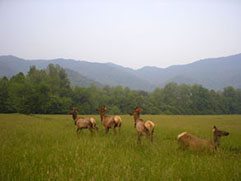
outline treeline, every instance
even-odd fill
[[[108,106],[108,114],[128,114],[134,107],[139,106],[144,109],[143,114],[183,114],[187,115],[196,114],[241,114],[241,90],[228,87],[221,91],[208,90],[200,85],[192,85],[192,86],[183,84],[179,85],[173,82],[168,84],[163,88],[158,88],[151,92],[131,90],[128,88],[123,88],[119,86],[113,88],[106,86],[102,89],[92,86],[87,88],[83,87],[71,87],[70,82],[64,69],[57,65],[50,64],[46,70],[37,70],[35,66],[31,67],[27,75],[20,73],[14,76],[9,79],[5,77],[0,79],[0,112],[3,113],[46,114],[61,114],[68,113],[73,107],[77,107],[79,111],[79,114],[97,114],[96,108],[104,105]]]

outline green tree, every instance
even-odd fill
[[[1,113],[5,113],[10,112],[11,109],[12,111],[11,105],[9,101],[9,82],[7,77],[4,77],[0,79],[0,111]]]

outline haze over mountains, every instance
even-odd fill
[[[169,82],[183,83],[188,84],[200,84],[208,89],[221,90],[226,87],[231,86],[235,88],[241,88],[241,54],[226,57],[205,59],[184,65],[176,65],[165,68],[150,67],[148,66],[136,70],[109,63],[93,63],[85,61],[78,61],[70,59],[37,60],[26,60],[13,56],[0,56],[0,77],[5,76],[10,77],[20,72],[26,73],[29,71],[29,67],[34,65],[39,69],[45,69],[50,63],[59,65],[65,69],[67,73],[72,85],[87,86],[93,84],[103,88],[104,85],[115,86],[120,85],[135,90],[142,90],[151,91],[158,87],[162,87]]]

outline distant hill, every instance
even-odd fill
[[[228,86],[232,86],[235,88],[241,88],[241,54],[231,56],[218,58],[213,58],[200,60],[190,64],[182,65],[177,65],[171,66],[165,69],[158,68],[152,67],[145,67],[141,69],[137,70],[139,75],[146,78],[148,80],[152,80],[153,83],[157,85],[157,87],[162,87],[169,82],[183,83],[190,84],[200,84],[207,88],[211,89],[218,90],[222,89]]]
[[[0,56],[0,76],[6,76],[10,77],[20,72],[27,73],[30,66],[34,65],[39,69],[45,69],[49,63],[57,64],[66,69],[66,71],[71,81],[72,85],[87,86],[93,84],[103,88],[103,85],[115,86],[120,85],[135,90],[145,90],[150,91],[158,87],[162,87],[169,82],[173,82],[191,84],[200,84],[209,89],[219,90],[231,85],[235,88],[241,88],[241,54],[233,55],[233,56],[200,60],[190,64],[182,65],[175,65],[164,69],[155,67],[146,67],[136,70],[124,67],[111,63],[92,63],[85,61],[78,61],[70,59],[37,60],[26,60],[11,56]]]
[[[121,85],[124,87],[128,87],[132,89],[152,90],[156,87],[147,81],[140,78],[133,73],[128,68],[124,68],[120,66],[108,63],[92,63],[85,61],[79,61],[68,59],[64,59],[42,60],[26,60],[22,59],[12,56],[0,56],[0,63],[1,67],[4,66],[3,71],[0,67],[0,76],[11,76],[21,71],[26,74],[30,66],[35,65],[39,69],[45,69],[49,63],[57,64],[66,69],[69,69],[74,71],[94,82],[98,82],[98,84],[105,85],[114,86]],[[76,78],[75,82],[78,82]]]
[[[29,61],[25,60],[12,56],[0,56],[0,77],[5,76],[10,77],[20,72],[22,72],[26,74],[29,70],[29,67],[33,65],[34,65],[39,69],[45,69],[49,63],[39,60],[41,61]],[[87,87],[91,85],[94,85],[98,87],[102,87],[104,86],[100,83],[96,81],[90,79],[73,70],[66,68],[65,69],[72,86],[80,86]]]
[[[82,75],[77,72],[70,69],[65,69],[66,72],[69,79],[70,79],[72,87],[73,86],[78,86],[87,87],[91,85],[94,85],[100,88],[102,88],[105,86],[100,83],[96,81],[90,79]]]

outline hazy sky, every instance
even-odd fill
[[[175,64],[186,64],[203,58],[218,57],[241,53],[241,0],[0,0],[0,55],[13,55],[27,59],[38,59],[69,58],[79,60],[85,60],[93,62],[111,62],[128,67],[137,68],[148,66],[166,67]]]

